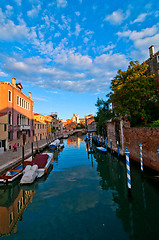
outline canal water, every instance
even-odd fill
[[[84,142],[82,137],[71,137],[64,141],[65,146],[62,150],[54,152],[54,160],[50,169],[45,177],[36,181],[30,186],[20,186],[18,180],[11,185],[0,187],[0,234],[1,238],[7,240],[12,239],[21,240],[44,239],[67,240],[94,240],[98,239],[103,240],[108,239],[158,239],[159,219],[159,187],[158,183],[151,182],[148,175],[141,176],[139,167],[131,166],[132,184],[132,190],[131,199],[128,195],[126,181],[126,171],[124,161],[112,156],[108,153],[104,154],[97,152],[88,155],[86,143]]]

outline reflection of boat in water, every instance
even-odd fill
[[[22,219],[22,215],[28,204],[28,203],[32,201],[32,198],[35,192],[36,191],[29,190],[31,191],[23,191],[20,187],[20,186],[17,179],[16,181],[15,181],[11,184],[7,186],[4,186],[0,188],[0,237],[3,236],[10,234],[12,232],[16,233],[17,231],[17,222]]]

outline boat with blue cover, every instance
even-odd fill
[[[57,148],[60,144],[60,140],[58,139],[54,141],[49,145],[49,149],[53,149],[53,150],[57,149]]]
[[[96,147],[96,149],[102,152],[107,152],[107,149],[103,147]]]
[[[13,167],[10,167],[12,168],[6,171],[2,174],[0,176],[0,183],[3,183],[12,182],[21,175],[22,175],[23,171],[23,166],[22,162],[21,162],[17,164]]]

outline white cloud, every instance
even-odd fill
[[[13,11],[13,7],[9,5],[7,5],[6,8],[6,12],[5,12],[7,17],[10,17],[13,13],[12,9]]]
[[[33,100],[36,100],[41,101],[48,102],[48,99],[47,101],[46,96],[43,98],[39,97],[35,97],[34,95]]]
[[[143,13],[139,15],[132,23],[137,23],[144,22],[148,14],[147,13]]]
[[[62,35],[60,34],[62,33],[58,32],[56,33],[55,33],[54,37],[58,37]]]
[[[128,30],[123,32],[119,32],[116,34],[120,37],[127,37],[132,40],[135,41],[137,39],[139,39],[153,36],[154,35],[158,32],[158,27],[159,26],[155,25],[150,28],[142,29],[140,32]]]
[[[75,33],[73,33],[77,36],[79,36],[80,33],[82,29],[78,23],[76,23],[75,29]]]
[[[41,9],[41,5],[40,4],[36,6],[31,7],[33,8],[27,12],[27,15],[32,18],[36,17],[37,15],[38,17],[39,12]]]
[[[0,76],[3,77],[7,77],[9,75],[5,73],[1,71],[0,71]]]
[[[57,0],[57,7],[62,7],[63,8],[67,6],[67,1],[65,0]]]
[[[21,6],[21,4],[22,0],[14,0],[17,4],[17,5]]]
[[[78,16],[80,16],[80,12],[78,11],[74,13]]]
[[[127,10],[125,14],[123,11],[124,10],[119,9],[118,10],[113,12],[112,14],[108,15],[105,17],[104,21],[107,21],[114,25],[119,25],[128,17],[130,13],[129,14],[129,10]]]
[[[126,55],[120,54],[104,54],[100,55],[101,56],[95,58],[95,63],[98,65],[105,65],[106,67],[107,68],[111,66],[112,70],[113,68],[117,68],[126,67],[128,65],[128,61],[125,56]]]
[[[135,48],[133,49],[131,54],[133,58],[137,59],[141,61],[147,60],[145,59],[148,58],[148,48],[153,44],[158,46],[159,32],[159,28],[158,24],[151,27],[152,28],[147,28],[143,29],[140,31],[133,31],[129,30],[122,32],[118,32],[117,34],[118,36],[123,38],[127,38],[133,42]]]
[[[128,64],[128,60],[127,60],[125,55],[119,54],[103,54],[97,57],[93,60],[90,56],[81,54],[72,49],[64,49],[60,50],[60,47],[53,56],[54,56],[54,60],[50,59],[43,59],[39,57],[24,58],[20,55],[16,58],[10,57],[5,59],[3,69],[2,67],[2,72],[10,73],[10,75],[16,75],[17,79],[21,79],[22,81],[29,82],[35,85],[52,90],[61,90],[77,92],[100,92],[104,90],[108,89],[111,80],[114,76],[119,68],[126,68]]]

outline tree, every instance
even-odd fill
[[[95,106],[97,107],[97,113],[95,117],[95,120],[97,124],[97,130],[98,134],[103,135],[101,136],[106,136],[106,121],[112,118],[113,117],[113,113],[111,107],[110,109],[110,104],[108,100],[99,99],[98,97],[97,102]]]
[[[127,71],[118,70],[117,74],[111,82],[111,86],[112,92],[109,94],[110,100],[113,106],[114,111],[117,116],[121,116],[123,118],[127,118],[130,122],[132,127],[136,125],[150,122],[159,118],[159,95],[156,87],[156,83],[153,75],[147,76],[146,73],[148,66],[146,63],[141,64],[137,61],[131,61],[128,67]]]

